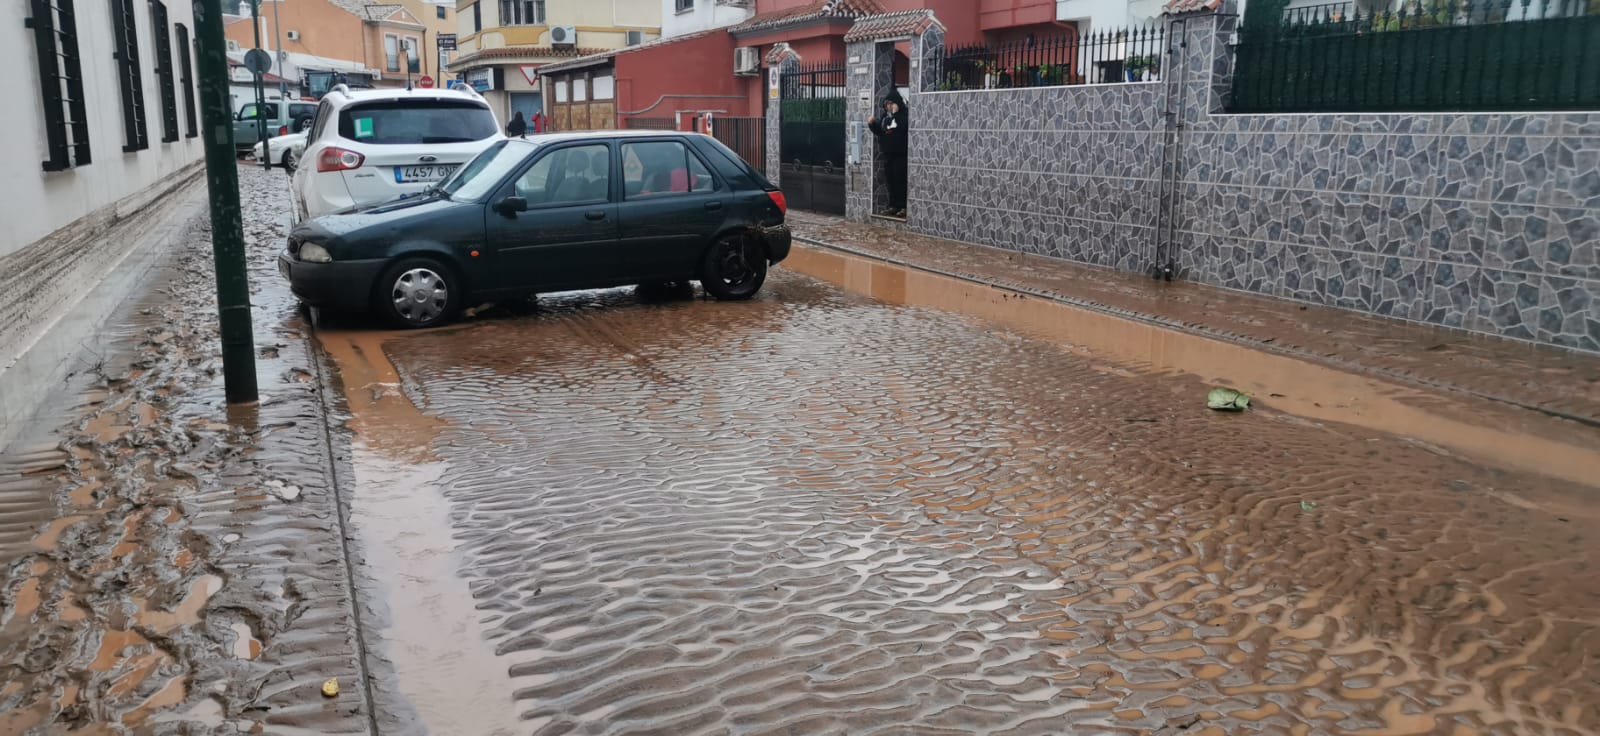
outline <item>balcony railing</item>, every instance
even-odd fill
[[[1075,33],[990,44],[952,48],[945,56],[936,89],[940,91],[995,89],[1159,81],[1166,56],[1164,27],[1159,26],[1113,31],[1104,31],[1081,37]]]

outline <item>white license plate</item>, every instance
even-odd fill
[[[443,180],[459,166],[455,164],[445,165],[427,165],[395,167],[394,173],[396,183],[434,182]]]

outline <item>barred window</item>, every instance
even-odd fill
[[[194,138],[198,133],[193,74],[193,65],[192,48],[188,29],[182,24],[175,24],[180,76],[179,82],[183,91],[186,132],[185,137]]]
[[[156,73],[162,109],[163,142],[176,142],[180,136],[178,125],[171,43],[171,36],[166,5],[162,0],[150,0],[152,24],[154,31]]]
[[[502,26],[511,25],[543,25],[545,21],[545,0],[501,0],[501,7],[500,22]]]
[[[121,96],[125,138],[124,153],[148,149],[148,138],[145,105],[138,47],[137,30],[134,13],[134,0],[110,0],[115,46],[114,58],[119,65],[118,78]]]
[[[30,0],[31,15],[26,25],[34,31],[45,123],[48,157],[41,163],[44,171],[61,171],[72,167],[88,165],[91,159],[73,0]]]
[[[390,72],[400,72],[399,55],[399,40],[396,35],[384,35],[384,44],[386,60],[386,70]]]

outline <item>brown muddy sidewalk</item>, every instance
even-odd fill
[[[1316,361],[1339,369],[1486,398],[1600,426],[1600,356],[1290,301],[1185,282],[1161,283],[1141,274],[1126,273],[1039,256],[922,235],[889,225],[855,223],[824,215],[792,211],[790,221],[800,242],[993,286],[1021,295],[1045,298],[1159,326],[1238,343],[1266,352]]]
[[[281,245],[286,180],[281,172],[241,169],[261,404],[229,408],[223,402],[209,231],[203,183],[184,190],[172,237],[147,278],[148,291],[128,297],[96,343],[87,346],[71,377],[0,460],[0,611],[0,734],[367,734],[372,728],[340,520],[328,426],[307,326],[276,275],[274,257]],[[336,699],[321,696],[320,685],[336,677],[343,690]]]

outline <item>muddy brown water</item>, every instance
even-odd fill
[[[1596,572],[1596,431],[1558,419],[1062,308],[835,254],[800,250],[756,301],[642,303],[628,290],[545,296],[538,311],[419,333],[379,333],[338,325],[319,334],[346,390],[356,469],[352,522],[393,614],[380,634],[397,686],[432,733],[1295,733],[1590,733],[1600,731],[1600,576]],[[1205,390],[1220,381],[1258,394],[1257,408],[1240,416],[1205,411]]]

